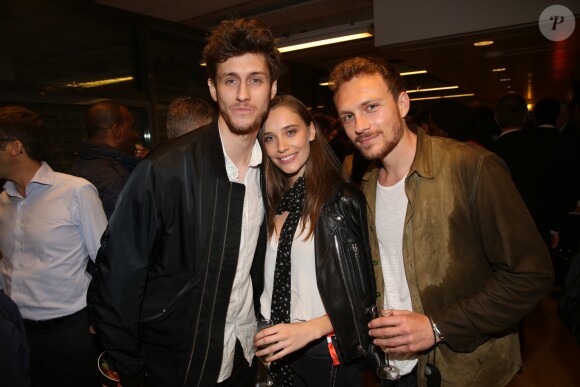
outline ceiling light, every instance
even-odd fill
[[[81,82],[74,82],[63,85],[66,87],[80,87],[89,88],[102,86],[117,83],[133,80],[134,79],[131,75],[127,77],[123,77],[107,79],[93,81]]]
[[[506,70],[506,68],[502,68],[504,67],[500,68],[496,68],[492,69],[492,72],[502,72]]]
[[[361,22],[328,28],[309,32],[290,35],[286,37],[278,39],[279,51],[282,53],[344,42],[371,37],[373,36],[371,24],[372,26],[372,21],[363,21]]]
[[[465,94],[447,95],[428,97],[414,98],[410,98],[410,101],[431,100],[433,99],[452,98],[457,98],[474,96],[474,93],[469,93]]]
[[[447,86],[443,87],[439,87],[422,89],[411,90],[407,90],[408,95],[409,94],[411,93],[422,92],[426,92],[444,90],[455,89],[460,88],[457,86]]]
[[[490,40],[482,40],[484,41],[475,42],[473,45],[477,47],[489,46],[490,45],[494,44],[494,41]]]
[[[403,76],[409,76],[411,75],[424,74],[428,72],[425,70],[416,70],[418,71],[401,72],[400,75]]]
[[[400,75],[403,76],[407,76],[414,75],[423,74],[427,73],[427,70],[416,70],[418,71],[401,72]],[[331,83],[332,82],[324,81],[319,83],[320,86],[329,86]]]
[[[501,78],[500,81],[503,82],[511,81],[511,78]]]

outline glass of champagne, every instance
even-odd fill
[[[399,369],[395,366],[390,364],[388,349],[386,348],[380,348],[384,351],[384,356],[385,364],[377,368],[376,372],[379,378],[388,380],[397,381],[400,379],[400,373]],[[381,311],[379,316],[384,317],[391,316],[393,313],[393,308],[387,305],[387,309]],[[376,316],[376,312],[375,310],[375,318]]]
[[[259,385],[263,386],[274,386],[274,381],[270,373],[270,362],[265,359],[269,356],[272,356],[272,354],[268,354],[259,358],[264,365],[266,369],[266,380]],[[256,321],[255,325],[257,334],[260,331],[269,327],[274,326],[273,320],[260,318]],[[264,345],[257,348],[259,350],[264,349],[275,343],[269,343],[271,344]]]

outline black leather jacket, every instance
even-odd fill
[[[361,191],[353,185],[344,183],[324,206],[317,222],[315,232],[315,248],[318,288],[326,311],[330,319],[339,343],[339,351],[344,362],[349,362],[359,357],[366,356],[369,344],[368,323],[371,319],[371,308],[375,303],[376,290],[369,244],[366,214],[366,200]]]
[[[98,270],[89,286],[88,305],[91,317],[104,346],[121,376],[123,386],[140,385],[147,371],[150,385],[214,386],[218,378],[222,356],[226,315],[238,260],[245,186],[230,182],[227,175],[221,142],[216,122],[162,145],[141,162],[133,172],[119,198],[96,261]],[[261,294],[266,233],[263,223],[252,267],[252,281],[255,296]]]

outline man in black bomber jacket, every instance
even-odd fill
[[[262,155],[256,137],[270,100],[276,93],[279,58],[273,35],[262,23],[249,19],[225,20],[213,31],[203,52],[207,67],[210,93],[219,106],[219,120],[160,146],[134,170],[119,198],[97,258],[97,271],[90,286],[88,304],[98,334],[120,376],[123,387],[146,385],[163,386],[253,386],[256,382],[253,342],[255,314],[254,299],[261,294],[265,237],[262,166]]]

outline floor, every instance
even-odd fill
[[[523,334],[524,338],[522,355],[524,364],[522,369],[506,387],[549,387],[553,386],[564,387],[575,387],[580,386],[580,345],[575,342],[574,338],[561,321],[556,311],[558,300],[556,290],[549,295],[545,297],[536,309],[525,319]]]
[[[506,387],[580,387],[580,345],[575,342],[574,338],[561,321],[556,310],[558,302],[557,291],[556,289],[542,300],[536,309],[524,320],[522,358],[523,356],[523,366],[521,370],[510,382]],[[366,374],[365,387],[375,387],[376,383]]]

